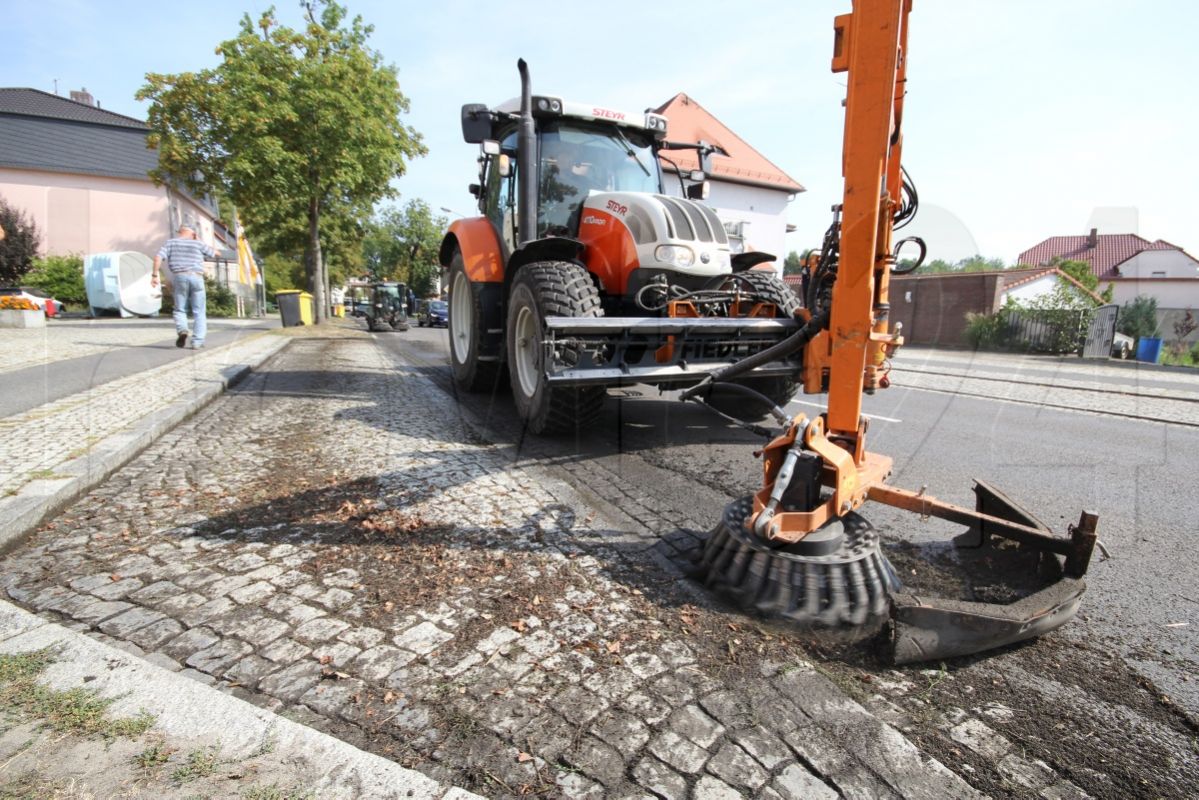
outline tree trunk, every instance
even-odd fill
[[[313,296],[314,308],[314,323],[320,325],[326,320],[325,285],[323,263],[319,233],[319,200],[315,197],[310,199],[309,210],[309,238],[306,261],[308,288]]]
[[[327,263],[324,259],[322,254],[322,273],[324,284],[324,293],[326,305],[326,313],[332,317],[332,304],[331,281],[330,274]]]

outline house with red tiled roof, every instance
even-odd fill
[[[785,235],[789,230],[786,218],[787,203],[805,188],[774,164],[688,95],[679,93],[655,110],[668,118],[668,137],[671,141],[715,144],[726,151],[728,156],[713,155],[708,177],[710,192],[707,202],[724,222],[735,250],[739,247],[774,254],[777,258],[775,265],[780,272],[786,251]],[[662,164],[665,189],[670,194],[681,195],[692,171],[700,168],[698,156],[692,149],[663,152]]]
[[[1160,308],[1199,308],[1199,261],[1178,246],[1161,239],[1150,241],[1135,234],[1100,234],[1093,228],[1088,235],[1051,237],[1020,254],[1019,263],[1035,266],[1049,265],[1058,259],[1087,262],[1103,288],[1110,282],[1114,288],[1114,302],[1123,303],[1139,295],[1155,297]]]

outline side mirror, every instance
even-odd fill
[[[700,150],[699,154],[700,168],[704,174],[711,174],[712,170],[711,152],[705,148]]]
[[[479,198],[481,193],[481,186],[478,184],[470,184],[468,188],[469,191],[472,196]]]
[[[710,193],[710,183],[706,180],[689,185],[686,190],[687,198],[695,200],[707,200]]]
[[[464,140],[468,143],[475,144],[480,143],[490,138],[492,133],[492,123],[490,113],[485,104],[464,104],[461,111],[461,121]]]
[[[497,166],[500,176],[506,178],[511,175],[511,158],[506,154],[502,154],[498,156],[497,162]]]

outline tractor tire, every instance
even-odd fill
[[[544,261],[529,264],[521,268],[513,282],[509,296],[507,326],[507,361],[514,400],[520,417],[532,433],[558,433],[583,429],[598,418],[606,393],[604,387],[552,387],[545,376],[543,343],[545,327],[544,321],[547,316],[598,317],[603,315],[598,290],[586,270],[577,264],[558,261]]]
[[[499,361],[485,361],[480,359],[485,333],[484,315],[479,296],[466,273],[461,253],[456,251],[451,262],[449,278],[450,293],[449,298],[450,310],[448,328],[452,371],[456,384],[462,389],[469,392],[491,392],[499,385],[501,376],[501,365]]]
[[[773,271],[751,269],[734,275],[722,276],[707,287],[714,289],[730,288],[740,282],[749,283],[762,299],[775,305],[781,317],[790,318],[800,306],[799,300],[790,287],[777,277]],[[720,387],[715,387],[705,399],[715,409],[738,419],[748,421],[759,420],[767,416],[772,408],[765,403],[734,391],[721,391]],[[783,407],[791,400],[798,388],[798,375],[786,376],[752,377],[730,381],[753,390],[769,398],[774,406]]]

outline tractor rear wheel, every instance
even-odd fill
[[[532,433],[551,433],[582,429],[597,418],[601,410],[605,391],[603,387],[551,386],[546,378],[544,341],[546,316],[586,317],[602,317],[599,293],[588,272],[577,264],[558,261],[544,261],[529,264],[521,268],[513,282],[509,296],[507,326],[507,361],[514,400],[519,414]],[[568,349],[565,355],[568,361],[572,356]]]
[[[461,252],[455,251],[451,262],[449,280],[449,319],[447,327],[449,335],[452,371],[456,384],[465,391],[482,392],[494,390],[500,381],[501,363],[497,360],[482,360],[483,340],[485,333],[485,318],[479,295],[466,272]]]
[[[722,276],[706,288],[730,290],[738,287],[757,296],[761,302],[768,302],[776,305],[778,317],[791,318],[800,306],[800,302],[790,287],[777,277],[773,271],[751,269],[737,274]],[[765,403],[735,391],[722,391],[717,385],[705,399],[711,406],[724,413],[741,420],[756,420],[767,416],[772,408]],[[792,399],[798,387],[797,376],[742,377],[731,382],[753,390],[769,398],[773,405],[783,407]]]

